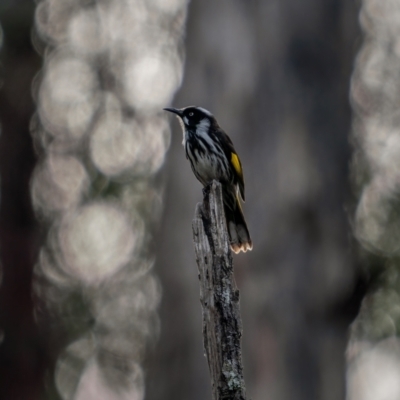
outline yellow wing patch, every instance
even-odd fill
[[[231,153],[231,163],[239,177],[241,177],[242,179],[243,174],[241,164],[239,158],[236,153]]]

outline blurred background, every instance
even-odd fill
[[[400,142],[399,115],[400,0],[268,0],[260,1],[218,0],[95,0],[1,0],[0,5],[0,265],[0,399],[95,399],[202,400],[211,398],[209,374],[203,348],[201,312],[191,227],[196,203],[202,200],[201,185],[196,181],[185,158],[179,124],[162,111],[162,107],[198,105],[211,111],[232,139],[244,166],[247,200],[244,209],[254,245],[253,252],[234,256],[235,278],[241,294],[244,370],[248,397],[254,400],[396,400],[400,398],[400,343],[397,338],[400,326],[399,223]]]

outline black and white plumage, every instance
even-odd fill
[[[239,199],[239,194],[243,201],[245,200],[245,189],[243,171],[240,160],[228,135],[221,129],[213,115],[207,110],[200,107],[191,106],[182,109],[166,108],[164,110],[174,113],[178,116],[183,130],[183,143],[188,160],[197,179],[206,187],[214,179],[221,183],[223,190],[223,197],[225,208],[225,213],[232,251],[236,253],[252,250],[252,243]]]

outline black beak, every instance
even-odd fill
[[[163,110],[171,112],[176,114],[180,117],[182,117],[183,113],[180,109],[172,108],[164,108]]]

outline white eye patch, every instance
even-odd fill
[[[197,133],[208,141],[209,137],[208,132],[209,126],[210,128],[210,123],[208,119],[207,118],[203,118],[197,126]]]
[[[185,124],[186,125],[190,124],[189,123],[188,119],[185,115],[183,118],[183,120]]]

